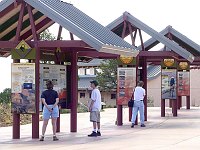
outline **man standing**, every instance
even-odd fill
[[[144,82],[143,81],[139,81],[136,88],[134,90],[134,103],[132,118],[132,124],[131,128],[134,128],[134,124],[136,119],[136,117],[138,113],[139,110],[140,113],[140,119],[141,127],[145,127],[144,120],[144,103],[143,101],[146,94],[145,90],[146,89],[142,88],[144,84]]]
[[[101,95],[99,89],[97,88],[98,84],[98,82],[94,80],[94,81],[89,82],[92,84],[90,85],[93,90],[92,89],[91,100],[89,102],[89,107],[90,117],[90,121],[93,122],[93,130],[91,134],[87,136],[92,137],[101,136],[100,127],[100,119],[101,103]],[[98,127],[98,131],[97,129]]]

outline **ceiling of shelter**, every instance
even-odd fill
[[[1,17],[0,38],[1,41],[13,41],[15,38],[18,22],[20,10],[21,10],[21,4],[17,3],[19,4],[14,5],[14,4],[11,5],[12,9],[6,9],[7,13]],[[32,11],[35,22],[35,24],[37,28],[37,32],[38,34],[42,32],[53,24],[54,24],[54,22],[40,12],[33,8],[32,7]],[[29,17],[28,12],[26,7],[24,13],[22,28],[22,32],[21,30],[20,35],[24,40],[28,40],[32,39],[32,35]]]

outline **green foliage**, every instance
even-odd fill
[[[102,71],[97,73],[97,77],[96,77],[98,82],[99,82],[100,89],[103,91],[110,91],[114,89],[116,89],[117,85],[117,68],[118,64],[117,60],[113,59],[109,59],[111,60],[103,60],[103,62],[101,64],[99,69]]]
[[[6,104],[11,103],[11,89],[10,88],[6,88],[5,90],[4,88],[4,91],[0,93],[0,104]]]
[[[47,29],[41,33],[40,34],[40,39],[43,40],[55,40],[56,39],[55,35],[54,35],[51,33],[50,33],[49,29]]]

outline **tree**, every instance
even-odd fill
[[[56,39],[55,35],[54,35],[51,33],[50,33],[49,29],[47,29],[41,33],[40,34],[40,39],[43,40],[55,40]]]
[[[109,59],[111,60],[103,60],[103,62],[101,64],[99,69],[102,71],[97,72],[97,77],[96,77],[98,82],[99,82],[100,89],[104,91],[110,91],[117,88],[117,68],[118,64],[117,60],[113,59]]]
[[[11,102],[11,89],[9,88],[7,88],[3,90],[4,91],[0,93],[0,104],[4,103],[7,104]]]

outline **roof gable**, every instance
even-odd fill
[[[41,12],[55,22],[56,22],[65,28],[91,46],[97,50],[102,52],[119,54],[124,54],[129,53],[129,55],[136,56],[139,52],[135,50],[133,46],[128,43],[121,38],[117,36],[112,32],[82,12],[72,5],[68,3],[57,0],[23,0]]]
[[[149,35],[158,43],[153,43],[155,44],[159,43],[159,42],[165,45],[184,58],[191,62],[193,62],[194,58],[194,56],[189,52],[185,49],[184,49],[178,45],[179,44],[173,42],[167,38],[163,35],[159,33],[144,23],[142,22],[138,19],[133,16],[129,13],[128,12],[124,12],[124,14],[118,18],[108,25],[107,24],[107,28],[108,28],[113,31],[114,29],[116,30],[118,26],[124,22],[125,20],[131,23],[131,25],[137,28],[142,30]],[[141,47],[136,48],[139,50],[141,50]],[[144,46],[145,47],[148,45],[145,45],[146,42],[145,41]]]

